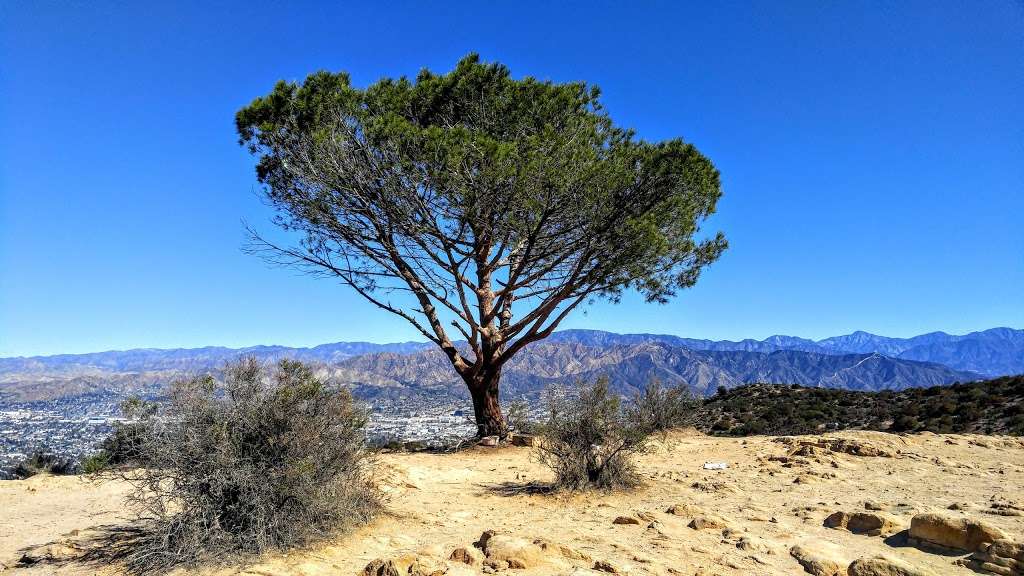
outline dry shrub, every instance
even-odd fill
[[[537,423],[530,418],[529,409],[529,403],[524,399],[517,399],[509,402],[506,414],[506,421],[510,431],[521,434],[535,434],[537,431]]]
[[[36,450],[28,457],[14,467],[11,474],[16,479],[25,479],[39,474],[68,475],[78,474],[79,469],[78,464],[72,459],[57,455],[45,448],[41,448]]]
[[[80,465],[82,472],[86,474],[101,474],[121,468],[134,468],[144,466],[142,451],[143,433],[150,422],[151,417],[155,415],[159,407],[158,403],[133,396],[121,403],[122,415],[129,420],[122,422],[115,422],[112,431],[101,443],[97,451],[82,458]]]
[[[368,455],[363,443],[367,415],[346,390],[329,390],[305,364],[283,360],[272,371],[251,357],[227,368],[223,385],[207,375],[172,384],[169,402],[133,429],[133,446],[145,468],[121,474],[135,486],[129,499],[152,524],[148,537],[139,539],[125,558],[129,569],[142,574],[194,562],[223,560],[230,556],[298,546],[367,522],[381,509],[380,495],[368,479]]]
[[[644,450],[651,431],[641,422],[634,420],[628,410],[624,410],[619,397],[609,394],[608,379],[603,377],[592,384],[579,383],[573,388],[557,388],[547,391],[548,419],[540,427],[541,442],[537,450],[540,462],[555,473],[555,488],[572,490],[632,488],[638,484],[639,479],[631,460],[632,455]]]
[[[691,425],[696,411],[700,407],[701,401],[686,386],[664,387],[658,379],[652,379],[634,399],[632,403],[627,409],[627,418],[632,422],[653,433],[664,433],[684,426]]]

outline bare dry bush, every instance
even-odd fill
[[[26,458],[14,467],[11,474],[16,479],[25,479],[40,474],[65,475],[71,475],[79,473],[79,468],[75,460],[57,455],[44,447],[34,451]]]
[[[509,402],[506,413],[506,420],[510,431],[521,434],[534,434],[537,430],[537,423],[530,418],[528,402],[524,399],[517,399]]]
[[[664,387],[658,379],[652,379],[636,397],[627,409],[627,419],[652,433],[664,433],[691,424],[696,410],[700,407],[700,400],[686,386]]]
[[[632,455],[644,451],[651,430],[642,423],[632,418],[629,411],[624,410],[619,397],[609,393],[608,380],[604,376],[592,384],[579,383],[573,388],[557,388],[547,391],[548,419],[540,427],[541,442],[537,449],[539,461],[555,473],[554,488],[571,490],[632,488],[638,484],[639,479],[631,459]]]
[[[382,508],[379,494],[368,478],[368,454],[364,447],[365,412],[345,390],[330,390],[303,363],[283,360],[271,371],[251,357],[227,368],[223,385],[206,375],[172,384],[169,402],[157,412],[148,415],[134,430],[135,447],[145,468],[121,473],[134,487],[129,499],[152,529],[135,543],[124,559],[129,570],[147,573],[183,564],[224,560],[233,555],[294,547],[367,522]]]

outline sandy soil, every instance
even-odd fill
[[[894,454],[890,456],[860,456],[824,449],[805,457],[769,460],[792,453],[794,445],[769,436],[735,440],[676,432],[638,459],[647,484],[636,492],[564,495],[532,494],[522,489],[528,482],[547,480],[547,472],[532,460],[530,448],[479,448],[455,454],[398,454],[382,456],[380,477],[390,499],[390,513],[355,533],[315,549],[271,556],[245,567],[210,569],[205,573],[276,576],[295,575],[358,574],[371,560],[416,553],[442,561],[457,547],[471,545],[486,529],[531,540],[540,537],[568,547],[591,559],[552,558],[527,569],[508,570],[509,575],[588,574],[598,560],[629,574],[805,574],[788,550],[796,544],[829,549],[847,561],[882,553],[938,575],[975,574],[970,569],[953,564],[960,556],[933,554],[902,544],[901,539],[866,536],[824,527],[823,519],[834,511],[863,511],[867,500],[880,506],[906,526],[915,513],[930,511],[971,517],[999,527],[1019,541],[1024,535],[1024,517],[993,514],[993,502],[1024,507],[1024,441],[1010,438],[931,434],[899,436],[876,433],[841,433],[827,438],[845,438]],[[77,538],[95,525],[123,523],[127,517],[120,499],[125,487],[113,482],[93,483],[79,479],[46,477],[0,483],[0,561],[9,566],[4,574],[80,574],[113,573],[117,570],[74,562],[18,567],[17,560],[27,548]],[[726,528],[696,529],[688,527],[694,516],[720,516]],[[703,470],[705,460],[729,463],[726,470]],[[617,516],[645,518],[637,524],[614,524]],[[680,516],[665,512],[673,504],[688,510]]]

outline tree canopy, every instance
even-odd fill
[[[617,301],[626,289],[635,289],[651,302],[666,302],[681,289],[694,285],[702,269],[718,258],[727,245],[722,233],[700,238],[700,225],[714,210],[721,193],[719,175],[712,162],[682,138],[650,143],[614,123],[600,103],[598,89],[583,82],[557,83],[530,78],[514,79],[505,65],[483,62],[473,53],[444,75],[423,70],[414,80],[385,78],[363,89],[353,87],[347,73],[316,72],[301,83],[279,82],[270,93],[237,112],[239,141],[258,157],[257,176],[282,228],[297,233],[294,244],[281,244],[254,232],[254,249],[275,261],[335,277],[377,306],[402,317],[442,350],[471,389],[492,390],[495,405],[501,366],[524,346],[548,336],[572,310],[598,297]],[[503,426],[499,411],[480,432]],[[391,298],[401,292],[412,298]]]

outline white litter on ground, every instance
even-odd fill
[[[721,470],[728,468],[727,463],[723,462],[714,462],[708,461],[703,464],[703,468],[707,470]]]

